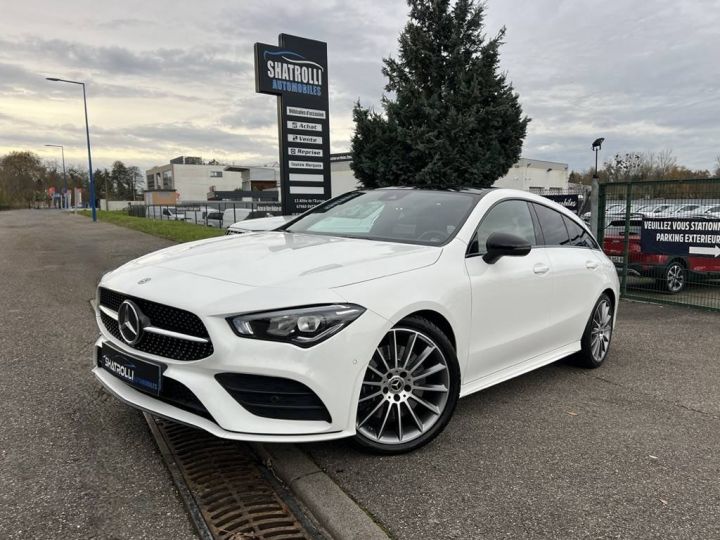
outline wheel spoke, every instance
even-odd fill
[[[393,331],[392,333],[393,337],[393,353],[394,358],[395,368],[399,367],[398,349],[397,342],[397,331]]]
[[[413,333],[409,339],[403,352],[402,365],[402,369],[406,369],[408,364],[411,353],[416,341],[417,335],[416,333]]]
[[[425,361],[436,348],[434,345],[432,346],[428,346],[417,358],[413,367],[410,371],[411,374]]]
[[[404,403],[406,407],[418,428],[421,433],[424,431],[424,426],[415,413],[412,407],[409,402],[405,401],[407,402]]]
[[[384,379],[384,374],[382,373],[371,365],[368,365],[368,369],[370,370],[382,379],[383,377]]]
[[[381,439],[383,433],[392,408],[392,404],[388,402],[388,407],[381,425],[377,435],[377,439]]]
[[[448,392],[448,389],[443,385],[427,385],[423,386],[413,386],[413,390],[421,391],[436,392]]]
[[[409,397],[425,407],[437,415],[439,415],[440,414],[440,410],[434,405],[413,394],[412,393]]]
[[[374,414],[382,405],[385,402],[381,400],[372,410],[364,419],[363,421],[358,424],[358,428],[363,426]]]
[[[611,321],[611,315],[610,306],[608,303],[604,303],[603,308],[602,321],[604,325],[609,325]]]
[[[371,381],[365,381],[361,384],[369,386],[374,386],[381,387],[382,385],[382,383],[381,382]]]
[[[390,369],[389,365],[384,356],[382,352],[381,347],[377,347],[376,351],[378,355],[385,367],[386,371],[389,371]]]
[[[418,375],[413,378],[416,380],[423,379],[431,375],[444,370],[447,369],[445,365],[441,364],[437,364]]]
[[[401,443],[403,439],[403,437],[402,416],[400,403],[396,403],[396,410],[398,426],[398,438]]]
[[[363,402],[374,398],[382,395],[382,392],[380,391],[374,393],[359,399],[359,402]]]

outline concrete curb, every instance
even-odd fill
[[[265,444],[253,443],[253,448],[261,458],[267,467],[273,471],[311,512],[321,526],[336,540],[388,540],[388,535],[327,475],[304,453],[297,446],[290,444]]]

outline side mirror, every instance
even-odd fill
[[[484,261],[489,264],[493,264],[499,259],[504,256],[526,256],[531,250],[531,245],[524,239],[512,234],[500,232],[495,232],[490,235],[486,243],[487,252],[483,257]]]

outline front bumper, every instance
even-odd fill
[[[163,377],[173,379],[188,388],[205,408],[212,419],[173,405],[138,390],[99,367],[95,357],[93,373],[108,391],[125,403],[153,414],[203,429],[219,437],[238,440],[268,442],[309,442],[335,439],[354,435],[357,405],[364,372],[376,346],[390,327],[390,322],[369,310],[332,338],[308,349],[302,349],[290,344],[248,339],[235,336],[224,318],[200,317],[207,328],[214,346],[214,352],[206,358],[193,361],[179,361],[140,352],[115,339],[96,316],[101,335],[96,344],[95,352],[105,343],[133,357],[165,366]],[[237,373],[290,379],[304,384],[318,396],[329,412],[330,421],[294,420],[261,417],[251,413],[236,401],[214,377],[220,373]]]

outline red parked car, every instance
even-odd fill
[[[655,278],[659,286],[662,290],[671,294],[676,294],[684,289],[688,281],[698,281],[720,278],[720,257],[704,256],[688,256],[648,253],[643,253],[640,240],[640,231],[643,221],[639,218],[631,218],[629,232],[628,275],[632,275]],[[625,220],[612,221],[606,229],[603,241],[603,250],[619,270],[623,268],[624,246],[625,240],[624,236]]]

